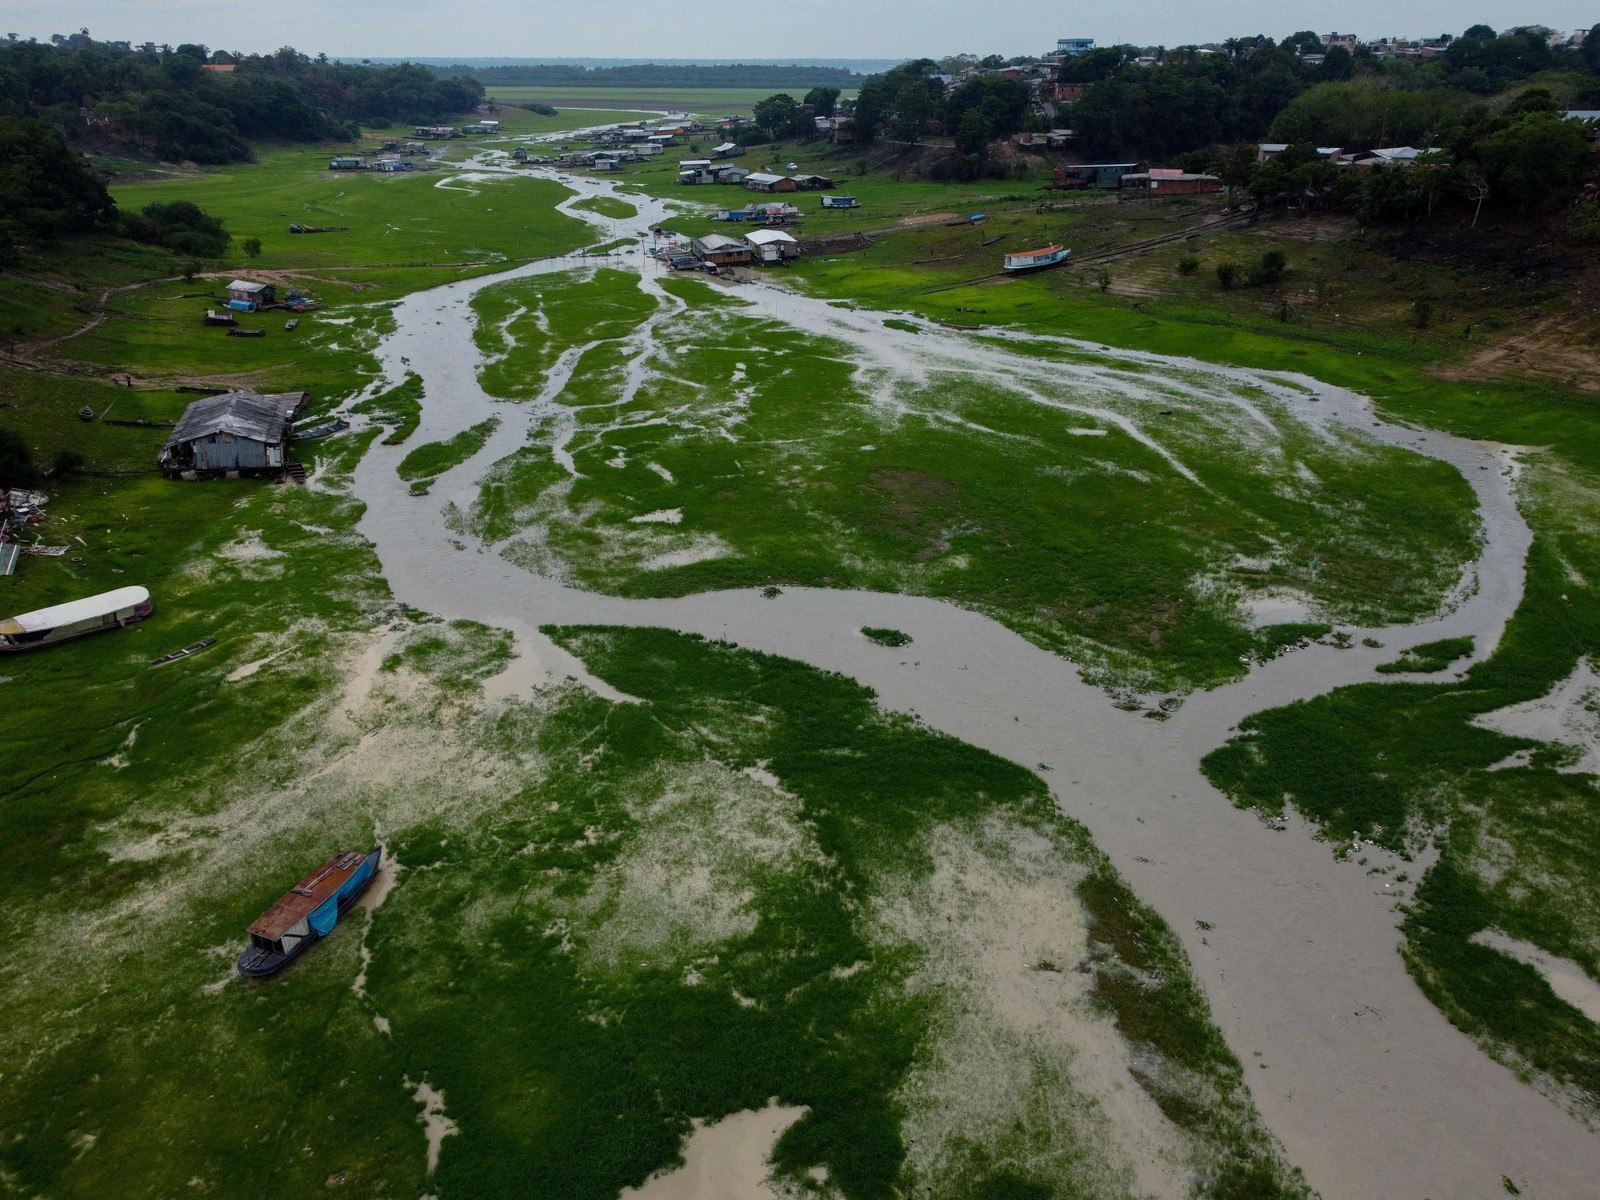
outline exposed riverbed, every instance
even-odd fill
[[[1097,365],[1063,364],[1062,376],[1091,379],[1120,363],[1155,364],[1249,382],[1314,427],[1344,426],[1455,465],[1476,491],[1485,540],[1449,611],[1430,622],[1366,631],[1386,648],[1312,646],[1275,659],[1234,684],[1194,696],[1165,723],[1119,710],[1069,662],[1040,649],[989,617],[917,596],[794,588],[768,599],[753,589],[664,600],[628,600],[576,590],[518,567],[444,521],[447,504],[470,507],[487,466],[525,445],[534,420],[560,414],[552,402],[576,360],[563,359],[536,400],[515,405],[492,399],[479,387],[473,294],[508,279],[589,268],[567,257],[412,294],[398,305],[379,356],[390,381],[414,370],[426,383],[422,422],[412,444],[442,440],[496,415],[502,423],[477,456],[439,477],[428,498],[413,497],[394,469],[406,449],[374,444],[355,471],[354,490],[367,507],[360,531],[372,541],[397,599],[449,618],[466,618],[513,630],[521,657],[490,694],[518,694],[552,678],[586,677],[581,664],[538,633],[540,624],[650,625],[703,634],[845,674],[876,690],[884,705],[1031,768],[1042,767],[1062,810],[1084,823],[1130,884],[1182,937],[1216,1018],[1246,1069],[1258,1107],[1294,1162],[1327,1200],[1381,1196],[1503,1197],[1502,1175],[1532,1196],[1600,1196],[1596,1136],[1457,1032],[1415,987],[1397,951],[1396,887],[1333,854],[1300,820],[1281,833],[1235,807],[1202,777],[1197,763],[1248,713],[1379,677],[1374,668],[1408,645],[1470,634],[1479,659],[1492,652],[1521,597],[1529,533],[1513,497],[1515,451],[1381,422],[1363,398],[1303,378],[1247,372],[1144,354],[1105,351]],[[844,309],[763,282],[738,289],[757,315],[846,343],[862,360],[905,371],[938,362],[1003,373],[1025,335],[956,333],[924,322],[916,334],[884,325],[884,314]],[[595,226],[597,244],[635,236],[667,215],[662,202],[617,192],[611,182],[562,178],[577,194],[561,208]],[[661,267],[638,250],[596,261],[630,269],[668,315],[683,303],[660,287]],[[638,207],[640,216],[620,221],[571,208],[579,198],[612,195]],[[892,626],[915,638],[904,650],[871,646],[858,631],[864,626]]]

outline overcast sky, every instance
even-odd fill
[[[265,52],[284,45],[346,59],[373,56],[499,56],[837,58],[933,57],[966,51],[1010,55],[1043,52],[1062,36],[1094,37],[1098,42],[1177,45],[1256,33],[1280,36],[1301,29],[1352,31],[1364,37],[1456,32],[1475,22],[1503,28],[1537,23],[1568,31],[1600,20],[1595,0],[1465,0],[1348,0],[1339,4],[1236,0],[1201,5],[1177,0],[1127,0],[1118,4],[1068,6],[1047,0],[921,0],[888,5],[859,0],[806,0],[768,6],[695,0],[262,0],[8,0],[0,14],[0,31],[41,38],[86,27],[101,40],[200,42],[214,49]]]

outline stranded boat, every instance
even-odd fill
[[[0,622],[0,652],[20,652],[112,628],[120,628],[147,617],[154,610],[148,592],[144,587],[130,586],[94,596],[18,615]]]
[[[1012,272],[1024,272],[1044,269],[1058,265],[1066,261],[1072,251],[1058,244],[1034,250],[1005,255],[1003,265],[1005,271]]]
[[[381,864],[381,846],[365,853],[343,850],[298,883],[249,927],[250,945],[237,961],[237,969],[244,977],[264,977],[276,973],[305,948],[334,929],[340,918],[365,890]]]

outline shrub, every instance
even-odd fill
[[[1229,261],[1223,261],[1216,265],[1215,271],[1218,282],[1223,290],[1231,290],[1235,285],[1238,273],[1237,265]]]
[[[80,453],[74,450],[65,448],[58,451],[53,460],[51,471],[52,477],[59,479],[64,478],[80,470],[84,465],[84,458]]]
[[[1191,254],[1186,254],[1177,261],[1177,268],[1180,274],[1186,276],[1193,276],[1199,269],[1199,261],[1197,257]]]
[[[1265,252],[1257,262],[1251,266],[1248,277],[1249,284],[1253,287],[1261,287],[1274,285],[1280,280],[1287,267],[1287,260],[1282,251],[1274,249]]]
[[[38,481],[29,447],[20,434],[10,429],[0,428],[0,486],[30,486]]]
[[[262,244],[259,238],[252,237],[244,240],[241,244],[241,249],[248,258],[254,259],[260,256],[262,249]]]

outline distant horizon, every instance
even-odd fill
[[[12,0],[3,29],[42,41],[85,28],[100,41],[198,43],[224,51],[264,54],[284,46],[349,62],[371,59],[486,64],[590,61],[772,65],[879,64],[968,53],[1009,57],[1050,53],[1059,37],[1087,37],[1102,45],[1177,46],[1212,43],[1259,33],[1280,39],[1298,30],[1354,32],[1364,40],[1456,34],[1477,23],[1497,30],[1539,24],[1564,33],[1591,28],[1600,17],[1590,0],[1545,0],[1535,21],[1520,0],[1475,0],[1469,7],[1437,0],[1349,0],[1329,22],[1326,9],[1304,9],[1296,17],[1274,0],[1232,0],[1225,13],[1149,0],[1070,18],[1043,0],[1013,0],[999,16],[960,0],[925,0],[888,10],[868,9],[850,0],[814,0],[801,24],[781,13],[755,10],[730,21],[723,10],[697,0],[684,0],[668,19],[646,0],[613,0],[601,14],[591,6],[548,5],[533,13],[512,0],[479,0],[444,19],[425,0],[348,0],[331,8],[317,0],[281,0],[269,7],[222,8],[207,0]],[[940,48],[906,48],[911,36]],[[790,51],[783,59],[772,58],[777,45]],[[610,50],[609,57],[584,53],[590,49]]]

